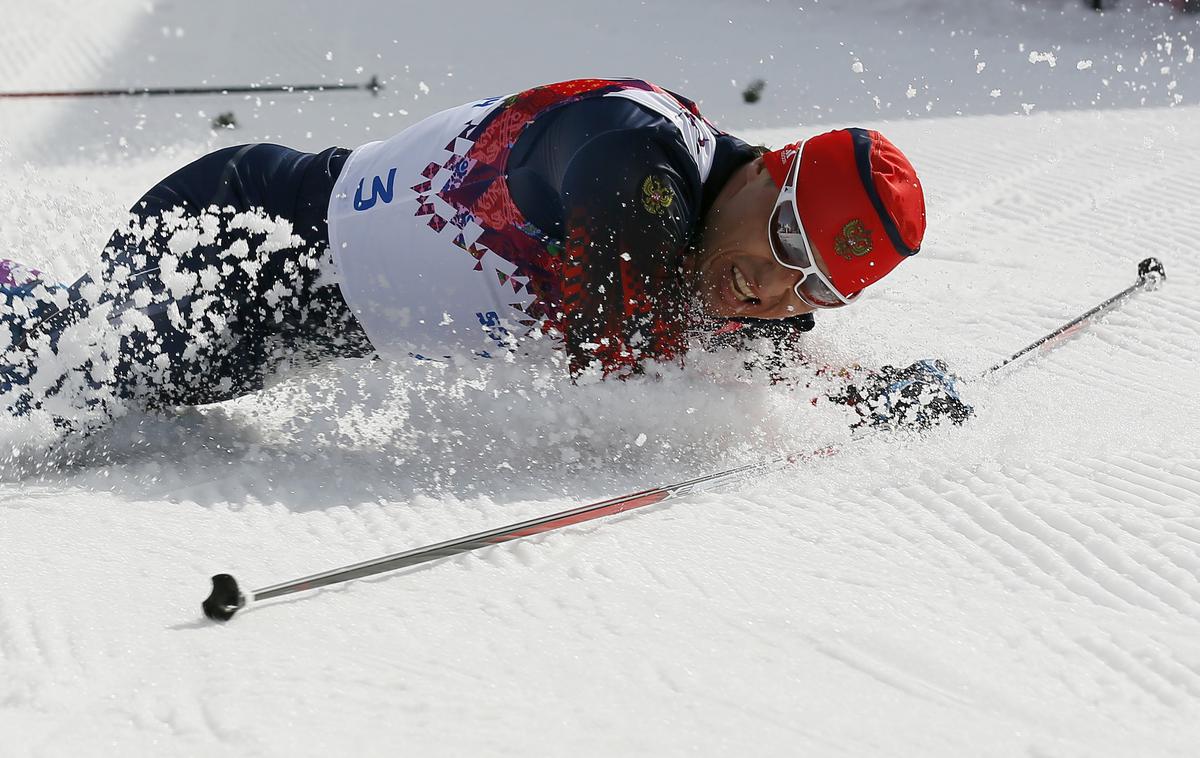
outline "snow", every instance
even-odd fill
[[[135,415],[87,441],[53,444],[51,430],[18,420],[0,422],[0,610],[0,730],[6,755],[561,754],[1194,755],[1200,737],[1200,380],[1196,373],[1200,144],[1194,19],[1134,0],[1100,16],[1073,2],[871,0],[855,3],[614,2],[570,8],[570,25],[528,26],[538,3],[462,4],[461,21],[371,0],[354,12],[318,3],[46,3],[14,10],[0,33],[0,74],[8,88],[385,79],[385,93],[142,100],[0,102],[0,251],[67,281],[87,269],[128,205],[156,180],[204,150],[264,138],[313,149],[376,138],[459,101],[580,74],[640,74],[696,98],[721,127],[769,145],[848,123],[881,129],[913,158],[926,186],[931,227],[923,251],[855,307],[821,317],[808,345],[821,360],[879,365],[940,356],[967,379],[1132,282],[1142,257],[1160,257],[1170,278],[1056,349],[967,388],[978,415],[963,427],[850,443],[845,413],[803,391],[742,379],[713,357],[650,381],[578,384],[502,362],[458,365],[344,362],[286,379],[261,396],[169,416]],[[228,570],[251,588],[794,450],[814,450],[831,442],[842,452],[753,482],[372,579],[260,604],[221,627],[199,617],[209,575]],[[737,82],[765,79],[762,102],[743,104]],[[241,127],[212,133],[208,122],[231,109]],[[497,41],[537,38],[490,55]]]

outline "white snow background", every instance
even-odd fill
[[[1170,279],[1059,348],[968,390],[977,418],[915,439],[874,439],[772,477],[393,574],[257,605],[222,627],[199,616],[210,574],[229,570],[250,588],[777,454],[846,440],[845,414],[802,391],[745,382],[704,358],[659,380],[574,384],[495,363],[455,367],[347,362],[285,379],[261,396],[166,417],[137,415],[83,444],[49,445],[44,430],[0,419],[0,571],[0,755],[651,755],[1188,756],[1200,754],[1200,459],[1196,240],[1200,237],[1200,80],[1194,58],[1200,21],[1136,0],[1102,15],[1069,0],[860,0],[856,3],[675,0],[587,3],[236,2],[230,0],[6,3],[0,34],[0,90],[384,80],[384,92],[0,102],[0,253],[70,281],[90,264],[129,204],[169,171],[213,148],[263,139],[312,150],[384,137],[447,105],[580,75],[640,75],[694,98],[721,128],[773,146],[839,125],[879,127],[909,154],[926,184],[930,226],[923,251],[851,309],[821,316],[807,343],[816,357],[875,365],[941,356],[967,378],[1132,282],[1141,257],[1159,256]],[[761,103],[745,104],[739,94],[756,77],[767,81]],[[213,132],[212,117],[229,110],[240,128]]]

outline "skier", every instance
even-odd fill
[[[42,407],[61,419],[69,408],[111,417],[130,402],[151,407],[212,403],[256,391],[286,362],[378,354],[423,359],[459,355],[516,360],[541,344],[554,345],[570,373],[626,377],[659,362],[680,362],[695,336],[715,333],[714,346],[765,334],[783,350],[813,326],[814,310],[844,307],[920,248],[925,226],[924,198],[915,171],[903,154],[877,131],[836,130],[772,151],[750,145],[713,127],[691,101],[640,79],[581,79],[466,104],[431,116],[386,140],[310,154],[267,143],[232,147],[209,154],[166,178],[138,201],[101,254],[101,267],[66,288],[8,261],[0,269],[12,345],[0,363],[0,388],[15,414]],[[900,372],[871,372],[869,391],[852,387],[839,399],[856,405],[869,423],[889,423],[899,391],[937,394],[938,403],[921,402],[920,424],[946,414],[959,421],[967,414],[943,365],[926,362]]]

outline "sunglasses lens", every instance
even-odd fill
[[[773,213],[769,226],[772,246],[777,258],[786,265],[802,268],[808,268],[813,265],[802,231],[790,202],[780,202]]]
[[[797,286],[797,293],[804,301],[813,306],[825,308],[835,308],[845,305],[831,289],[815,274],[809,274]]]

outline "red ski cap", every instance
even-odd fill
[[[832,131],[764,154],[763,163],[778,187],[782,188],[799,153],[802,159],[796,184],[796,209],[806,234],[827,269],[832,284],[845,296],[853,295],[891,272],[904,258],[918,253],[926,227],[926,212],[922,187],[913,166],[899,149],[878,132],[855,128]]]

